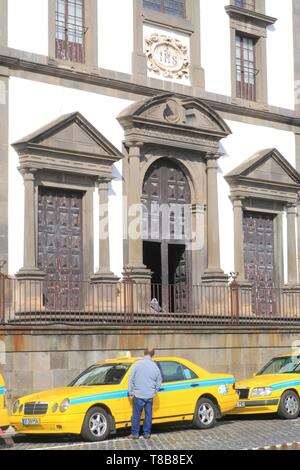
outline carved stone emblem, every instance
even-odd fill
[[[145,53],[148,59],[148,69],[167,78],[179,78],[188,77],[190,61],[188,55],[188,48],[182,44],[180,40],[164,35],[153,34],[150,36],[145,38]]]
[[[165,108],[163,113],[164,117],[168,122],[173,123],[178,123],[178,122],[183,120],[184,116],[184,111],[182,107],[174,100],[170,100],[169,99],[165,105]]]

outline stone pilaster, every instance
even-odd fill
[[[202,278],[202,283],[224,283],[228,281],[228,277],[220,267],[220,253],[219,230],[218,190],[217,175],[218,164],[217,166],[217,161],[220,156],[219,154],[208,154],[207,157],[207,268]]]
[[[297,210],[297,204],[291,204],[287,206],[287,243],[288,253],[287,257],[288,263],[288,285],[297,285],[297,253],[296,232]]]
[[[143,263],[143,251],[142,228],[142,211],[140,185],[140,151],[142,144],[138,142],[133,142],[128,144],[129,148],[128,163],[128,185],[127,200],[128,204],[127,209],[127,219],[128,255],[128,265],[124,269],[128,275],[130,272],[130,278],[135,281],[146,282],[152,277],[150,272]]]
[[[9,70],[3,67],[0,67],[0,123],[1,121],[0,130],[0,173],[1,177],[0,192],[0,263],[3,268],[3,273],[7,274],[8,270],[8,156],[9,152],[8,139],[8,133],[9,93]],[[3,34],[0,26],[0,44],[4,41]],[[0,0],[0,4],[1,18],[2,15],[1,5],[6,2]],[[0,17],[0,24],[1,26],[1,19]]]
[[[95,283],[114,283],[119,281],[119,278],[112,273],[110,269],[110,252],[109,229],[109,222],[108,199],[108,195],[110,179],[106,178],[99,178],[99,190],[98,188],[99,196],[99,268],[98,272],[91,276],[91,280]]]
[[[22,169],[21,171],[24,181],[24,265],[16,275],[19,278],[31,280],[41,280],[45,275],[37,266],[37,260],[36,223],[36,217],[37,209],[35,203],[35,170],[31,169]]]
[[[238,278],[239,281],[244,281],[245,277],[244,256],[243,230],[243,207],[242,198],[232,198],[234,218],[234,262],[235,272],[239,273]]]

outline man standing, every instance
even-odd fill
[[[136,362],[132,368],[129,379],[129,384],[128,389],[129,395],[133,400],[132,432],[131,437],[134,439],[139,439],[140,421],[143,409],[145,413],[143,428],[143,433],[145,440],[151,437],[152,419],[153,397],[160,389],[162,378],[159,367],[157,365],[152,359],[156,351],[147,349],[144,352],[144,359]]]

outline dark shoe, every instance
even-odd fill
[[[139,439],[139,436],[137,435],[132,435],[132,434],[128,437],[131,439]]]
[[[151,435],[144,435],[143,438],[146,439],[150,439],[151,437]]]

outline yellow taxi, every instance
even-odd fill
[[[296,354],[287,354],[274,357],[257,373],[251,378],[236,383],[236,389],[239,395],[239,400],[235,409],[228,414],[240,414],[238,415],[252,414],[277,413],[282,419],[295,419],[299,416],[300,410],[300,356]]]
[[[97,363],[83,372],[67,387],[53,389],[23,397],[14,402],[11,418],[11,424],[19,433],[28,434],[72,434],[81,435],[84,440],[91,441],[102,441],[110,434],[115,433],[117,429],[131,426],[132,402],[128,394],[128,383],[131,367],[139,358],[118,358]],[[214,426],[216,419],[229,410],[235,408],[238,398],[234,385],[235,381],[233,375],[223,374],[211,374],[197,365],[185,359],[173,357],[154,358],[161,371],[163,380],[160,391],[155,397],[153,403],[153,424],[180,421],[192,421],[197,428],[210,428]]]
[[[3,431],[7,430],[9,426],[9,415],[6,402],[6,391],[4,379],[0,372],[0,430]]]

